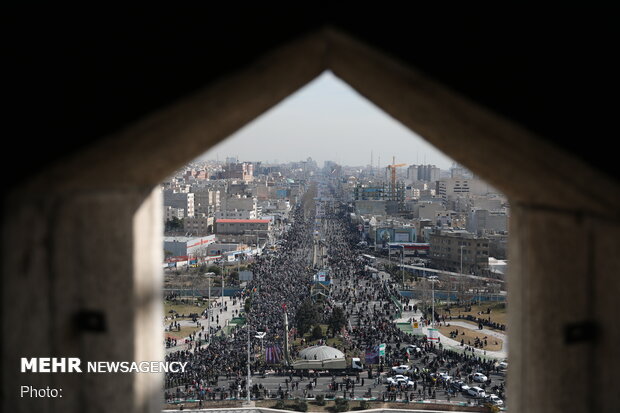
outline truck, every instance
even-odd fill
[[[344,358],[322,360],[297,360],[292,363],[292,368],[296,370],[304,370],[327,371],[333,374],[355,374],[363,371],[363,364],[360,358],[353,357],[349,361]]]

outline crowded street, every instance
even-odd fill
[[[248,387],[251,399],[279,399],[324,397],[390,401],[432,400],[445,403],[465,402],[469,404],[480,404],[486,399],[472,393],[468,388],[479,387],[503,400],[505,396],[505,370],[497,361],[463,349],[444,348],[441,343],[432,343],[424,336],[409,334],[398,328],[395,321],[405,315],[422,323],[428,323],[428,315],[418,310],[414,300],[401,296],[398,283],[385,271],[368,271],[358,246],[358,235],[347,219],[347,214],[333,187],[318,181],[310,191],[317,196],[306,196],[295,208],[290,226],[279,249],[258,256],[251,266],[254,276],[240,293],[227,299],[226,311],[236,309],[245,319],[245,324],[225,335],[215,323],[210,330],[167,352],[166,361],[189,362],[184,373],[166,375],[165,401],[246,399]],[[363,371],[343,371],[294,370],[290,363],[304,346],[305,340],[298,336],[296,316],[301,305],[311,294],[315,273],[326,268],[329,294],[316,304],[324,321],[338,308],[345,314],[346,322],[330,344],[349,358],[358,356],[364,365]],[[383,344],[383,352],[374,359],[367,356]],[[317,260],[316,247],[320,242],[326,254]],[[277,349],[267,357],[265,349]],[[323,345],[328,338],[326,334],[318,343]],[[393,366],[405,366],[396,371]],[[249,371],[250,386],[246,385]]]

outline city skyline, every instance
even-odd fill
[[[419,164],[433,164],[442,169],[449,169],[454,161],[415,133],[388,115],[330,72],[326,72],[233,134],[198,157],[197,160],[224,160],[228,157],[236,157],[241,161],[260,161],[268,163],[284,163],[304,160],[311,157],[320,167],[326,160],[349,166],[367,166],[373,160],[373,166],[386,167],[395,156],[396,163]]]

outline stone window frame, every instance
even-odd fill
[[[242,69],[104,139],[48,169],[6,197],[20,206],[3,217],[4,248],[11,242],[12,252],[3,263],[4,273],[21,275],[4,281],[5,291],[34,291],[38,308],[55,310],[39,320],[48,328],[23,332],[29,340],[16,339],[5,333],[3,366],[13,366],[18,356],[62,349],[89,360],[113,359],[132,360],[161,358],[161,326],[159,320],[163,226],[161,194],[155,189],[166,176],[230,135],[328,69],[384,111],[508,196],[511,206],[509,254],[511,258],[508,323],[511,333],[509,397],[511,411],[546,412],[583,411],[612,411],[617,405],[619,392],[602,392],[605,383],[615,383],[615,372],[620,370],[615,350],[619,338],[616,316],[617,301],[609,293],[618,289],[620,262],[618,255],[620,197],[617,182],[523,128],[424,76],[420,72],[341,32],[327,28],[278,48]],[[106,377],[84,380],[68,375],[53,378],[57,383],[75,389],[63,400],[77,410],[100,409],[132,412],[159,411],[161,378],[156,375],[123,375],[112,382]],[[82,295],[94,297],[90,302],[110,323],[110,331],[100,335],[72,330],[71,318],[84,307]],[[566,333],[572,325],[599,326],[600,334],[571,341]],[[21,294],[11,294],[3,302],[4,315],[26,312]],[[112,333],[121,307],[130,325],[124,344]],[[2,404],[4,410],[29,406],[8,390]],[[2,370],[5,384],[23,381],[10,367]],[[91,240],[84,240],[84,222],[92,226]],[[583,233],[589,244],[573,239],[575,232]],[[568,263],[561,260],[566,250],[575,251]],[[599,374],[590,376],[581,374],[593,365]],[[179,143],[178,150],[168,152],[170,142]],[[47,403],[48,411],[64,410]],[[545,340],[533,339],[544,330]],[[95,258],[92,253],[96,245],[101,254]],[[132,396],[127,398],[114,397],[120,392]],[[23,227],[34,229],[24,235]],[[513,179],[518,168],[520,180]],[[45,379],[34,383],[45,386]]]

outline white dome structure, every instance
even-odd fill
[[[332,347],[323,345],[309,347],[304,349],[299,352],[299,358],[306,360],[314,360],[321,361],[337,359],[341,359],[345,358],[344,353],[337,349]]]
[[[345,354],[339,350],[329,346],[321,345],[306,348],[300,351],[297,360],[293,362],[293,369],[312,369],[317,370],[340,369],[345,369],[347,365]]]

